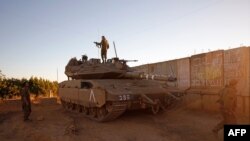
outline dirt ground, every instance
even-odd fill
[[[32,104],[32,112],[30,118],[33,120],[28,122],[23,122],[23,114],[21,110],[21,105],[19,100],[6,101],[0,103],[0,141],[53,141],[57,140],[64,141],[90,140],[88,141],[123,141],[208,141],[223,140],[223,132],[219,132],[219,139],[215,138],[211,131],[213,127],[220,119],[219,115],[197,111],[191,111],[181,107],[158,114],[154,115],[147,111],[130,111],[126,112],[120,117],[114,121],[102,123],[90,120],[77,113],[65,111],[60,104],[56,103],[56,99],[42,99],[39,104]]]

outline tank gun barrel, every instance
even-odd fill
[[[119,60],[119,61],[127,63],[128,62],[137,62],[139,60],[129,60],[121,59],[123,60]]]
[[[177,81],[177,78],[172,76],[156,75],[151,75],[147,76],[151,78],[150,79],[154,80],[165,81],[173,82]]]
[[[145,74],[142,72],[127,72],[124,77],[126,78],[135,79],[142,79],[153,80],[164,81],[168,81],[173,82],[177,80],[177,78],[172,76],[160,75],[155,75]]]
[[[168,81],[173,82],[177,80],[177,78],[172,76],[160,75],[155,75],[145,74],[141,77],[144,79],[151,80],[149,79],[153,80],[164,81]]]

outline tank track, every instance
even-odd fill
[[[127,108],[127,103],[125,102],[108,102],[103,106],[99,108],[100,107],[87,107],[80,105],[79,105],[61,100],[61,102],[63,106],[63,108],[69,111],[73,111],[78,112],[84,115],[84,117],[86,117],[92,120],[98,121],[101,122],[111,121],[116,119],[117,118],[125,112]]]

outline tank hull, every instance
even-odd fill
[[[164,108],[168,103],[169,93],[167,87],[164,87],[163,83],[158,82],[153,80],[144,80],[122,79],[90,79],[88,80],[84,79],[79,80],[71,80],[60,83],[59,88],[59,96],[65,109],[81,111],[85,116],[98,121],[107,121],[115,119],[127,110],[144,109],[151,109],[153,113],[157,113],[160,108]]]

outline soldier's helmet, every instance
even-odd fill
[[[86,55],[82,55],[82,61],[85,62],[88,60],[88,56]]]
[[[238,82],[237,80],[233,79],[229,81],[229,85],[231,86],[235,86]]]
[[[103,34],[102,39],[106,39],[104,35]]]

